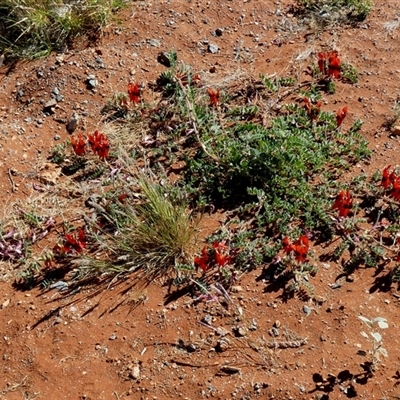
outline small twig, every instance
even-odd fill
[[[10,169],[9,167],[7,171],[12,187],[12,192],[15,193],[16,191],[16,185],[12,177],[11,167]]]
[[[202,365],[198,364],[194,364],[187,362],[174,359],[171,359],[171,362],[181,366],[184,366],[196,368],[204,368],[218,366],[222,364],[220,362],[216,362],[211,364],[204,364]]]
[[[20,383],[17,383],[13,385],[7,386],[8,387],[1,392],[0,391],[0,395],[6,394],[14,391],[20,387],[25,385],[28,378],[28,375],[26,375],[21,381]]]

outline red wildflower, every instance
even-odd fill
[[[318,66],[320,73],[326,75],[327,71],[326,68],[327,54],[324,52],[320,52],[322,53],[318,53]]]
[[[295,254],[295,260],[301,263],[306,261],[307,256],[309,248],[309,241],[307,236],[306,235],[302,235],[298,240],[293,243],[292,248]]]
[[[109,155],[109,151],[110,147],[108,139],[103,133],[100,133],[97,129],[93,134],[89,134],[88,136],[88,140],[91,147],[92,151],[96,154],[102,159],[107,159]]]
[[[53,250],[56,252],[69,253],[74,252],[80,254],[86,247],[86,236],[82,227],[79,230],[72,233],[65,234],[64,241],[64,245],[56,245]]]
[[[400,200],[400,177],[395,175],[396,174],[392,173],[391,176],[392,189],[390,190],[389,195],[395,199],[396,200]]]
[[[132,82],[128,84],[128,94],[131,102],[135,103],[133,104],[137,104],[141,101],[140,100],[141,91],[138,83],[132,83]]]
[[[215,260],[219,266],[224,266],[230,263],[231,263],[231,257],[229,254],[229,250],[228,246],[224,243],[222,242],[213,242],[213,247],[215,251]]]
[[[339,127],[342,123],[344,119],[347,115],[348,111],[348,107],[346,106],[337,111],[336,116],[337,127]]]
[[[342,190],[338,195],[335,200],[334,205],[333,203],[332,209],[338,209],[339,211],[339,216],[342,217],[347,217],[352,207],[353,203],[353,199],[349,191],[350,190]]]
[[[288,237],[284,237],[282,243],[283,243],[283,247],[284,251],[288,254],[293,250],[292,246]]]
[[[192,77],[192,84],[194,84],[194,86],[198,87],[202,87],[201,77],[197,74]]]
[[[393,172],[391,173],[389,172],[391,167],[391,165],[389,165],[383,169],[382,174],[381,187],[382,185],[384,189],[387,189],[389,187],[393,180]]]
[[[304,101],[306,109],[308,116],[314,120],[316,120],[317,119],[321,109],[322,103],[321,101],[318,101],[315,105],[311,103],[309,99],[308,98],[304,98]]]
[[[76,136],[72,136],[71,138],[71,142],[73,149],[75,153],[76,154],[80,156],[85,154],[86,151],[85,147],[86,145],[86,141],[82,133],[80,133]]]
[[[215,90],[211,88],[208,88],[207,91],[210,98],[210,106],[216,107],[218,105],[219,97],[219,90]]]
[[[195,265],[203,270],[203,272],[207,271],[207,270],[209,266],[209,262],[208,249],[206,244],[201,251],[201,256],[196,256],[194,260]]]
[[[286,253],[289,254],[294,251],[295,260],[301,263],[305,262],[308,254],[309,246],[309,241],[307,236],[306,235],[302,235],[299,239],[295,241],[291,245],[289,238],[287,237],[286,236],[283,240],[283,248]]]
[[[338,53],[337,51],[333,51],[328,54],[328,70],[327,72],[328,76],[332,76],[337,79],[340,78],[341,66],[341,62],[339,58],[338,57]]]

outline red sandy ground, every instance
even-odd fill
[[[309,316],[303,312],[304,303],[296,298],[283,303],[278,292],[265,291],[267,284],[259,279],[261,268],[241,278],[237,292],[230,294],[234,303],[224,307],[216,302],[194,304],[185,296],[166,304],[167,289],[155,284],[145,289],[136,287],[125,293],[130,281],[97,293],[85,291],[67,298],[53,291],[33,290],[25,293],[12,288],[9,271],[4,270],[4,280],[0,284],[1,367],[0,398],[12,399],[200,399],[205,398],[228,399],[344,399],[352,397],[363,399],[399,398],[400,352],[398,326],[399,301],[394,288],[381,287],[373,269],[357,270],[353,282],[344,282],[337,290],[330,287],[342,270],[332,262],[312,279],[319,301],[307,305],[312,309]],[[152,82],[165,68],[155,60],[159,51],[175,49],[180,59],[210,79],[221,79],[242,69],[254,74],[302,75],[317,52],[337,48],[343,61],[353,64],[360,73],[359,84],[353,85],[338,83],[336,94],[328,98],[323,107],[332,112],[347,104],[349,111],[344,127],[359,117],[365,121],[362,131],[374,153],[370,162],[357,165],[356,172],[371,172],[397,162],[399,141],[381,127],[399,94],[400,54],[400,29],[386,30],[383,25],[398,18],[398,1],[377,0],[369,18],[357,29],[342,27],[322,33],[310,29],[296,31],[297,21],[289,12],[290,1],[196,1],[136,3],[120,14],[121,25],[109,29],[96,46],[82,50],[72,50],[61,56],[53,55],[44,60],[18,63],[13,70],[2,70],[0,102],[0,185],[4,209],[14,201],[28,197],[51,148],[69,137],[64,125],[75,112],[81,115],[79,129],[89,132],[100,125],[100,110],[115,91],[125,92],[128,81]],[[372,378],[363,380],[362,357],[356,354],[359,349],[368,349],[368,343],[359,333],[365,329],[357,315],[386,317],[390,327],[381,333],[388,355]],[[227,351],[214,351],[221,336],[198,322],[210,313],[213,326],[227,329]],[[325,379],[346,370],[356,377],[338,384],[325,383],[318,391],[312,375],[319,374]],[[56,86],[64,97],[51,117],[43,115],[43,107]],[[269,349],[268,342],[308,340],[300,347]],[[85,81],[89,74],[95,75],[98,85],[95,92],[87,89]],[[247,328],[257,325],[240,339],[233,334],[235,327]],[[207,51],[206,39],[221,49],[214,55]],[[280,335],[276,339],[269,334],[275,323]],[[214,37],[211,33],[217,28],[224,28],[222,36]],[[147,39],[158,39],[159,47],[152,46]],[[308,50],[313,54],[303,59],[298,56]],[[214,228],[218,228],[218,218],[213,218]],[[241,50],[238,55],[233,52],[238,45]],[[12,191],[11,178],[17,186]],[[279,29],[284,25],[293,29]]]

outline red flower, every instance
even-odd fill
[[[320,73],[324,74],[325,75],[327,71],[326,68],[327,54],[324,52],[320,52],[322,53],[318,53],[318,66]]]
[[[295,254],[295,260],[301,263],[306,261],[307,256],[309,248],[309,241],[307,236],[306,235],[302,235],[298,240],[293,243],[292,247]]]
[[[338,57],[338,53],[337,51],[333,51],[328,54],[328,70],[327,72],[328,76],[332,76],[337,79],[340,78],[341,66],[341,62],[339,58]]]
[[[107,159],[109,155],[109,151],[110,147],[108,139],[103,133],[100,133],[97,129],[93,134],[89,134],[88,136],[88,140],[91,147],[92,151],[96,154],[102,159]]]
[[[198,87],[202,87],[201,77],[197,74],[192,77],[192,84],[194,84],[194,86]]]
[[[306,235],[302,235],[299,239],[295,241],[291,245],[289,238],[287,237],[286,236],[283,240],[283,248],[286,253],[289,254],[294,251],[295,260],[299,262],[299,263],[303,263],[306,261],[308,253],[309,247],[309,241],[307,236]]]
[[[76,136],[72,136],[71,138],[71,142],[73,149],[75,153],[76,154],[80,156],[85,154],[86,151],[85,147],[86,145],[86,141],[82,133],[80,133]]]
[[[283,243],[283,247],[284,251],[288,254],[293,250],[292,246],[288,237],[284,237],[282,243]]]
[[[383,186],[384,189],[387,189],[393,181],[394,175],[393,177],[393,172],[391,173],[389,173],[391,166],[390,164],[389,166],[385,167],[382,172],[382,177],[381,184],[379,185]]]
[[[332,209],[338,209],[339,211],[339,216],[342,217],[347,217],[352,207],[353,203],[353,199],[349,191],[350,190],[342,190],[338,195],[335,200],[334,205],[333,203]]]
[[[207,91],[210,98],[210,106],[217,107],[219,99],[219,90],[215,90],[211,88],[208,88]]]
[[[203,272],[207,271],[207,270],[209,267],[209,260],[207,244],[206,246],[205,244],[201,252],[201,256],[196,256],[194,260],[195,265],[203,270]]]
[[[321,109],[322,103],[321,101],[318,101],[316,105],[313,105],[308,98],[304,98],[304,101],[306,109],[308,116],[314,120],[316,120],[317,119]]]
[[[79,230],[73,233],[65,234],[64,241],[64,245],[56,245],[53,250],[55,252],[69,253],[74,252],[80,254],[86,247],[86,236],[83,228],[79,228]]]
[[[344,119],[347,115],[348,111],[348,107],[346,106],[336,112],[336,117],[337,127],[339,127],[342,123]]]
[[[400,177],[397,176],[393,173],[392,173],[390,178],[392,182],[392,188],[388,194],[396,200],[400,200]]]
[[[132,82],[128,84],[128,93],[131,103],[132,101],[135,105],[136,104],[140,103],[140,100],[141,90],[138,83],[132,83]]]
[[[213,242],[213,247],[215,251],[215,260],[219,266],[224,266],[231,263],[231,257],[229,254],[229,249],[227,245],[225,243],[221,242]]]

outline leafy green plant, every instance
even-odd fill
[[[386,318],[378,317],[370,319],[363,316],[357,316],[369,329],[369,335],[363,331],[360,332],[363,337],[367,339],[370,343],[371,348],[367,351],[360,350],[357,354],[365,356],[369,355],[369,364],[370,372],[374,373],[380,361],[379,354],[383,355],[385,357],[389,356],[385,348],[383,348],[382,343],[383,340],[381,334],[376,330],[376,326],[382,329],[387,329],[389,325],[388,324]]]
[[[346,81],[353,84],[358,82],[358,80],[359,74],[357,70],[353,65],[346,63],[342,63],[341,66],[341,75],[344,81]]]
[[[262,195],[264,208],[262,214],[265,218],[265,224],[279,223],[279,231],[294,219],[302,218],[306,226],[317,228],[321,223],[321,218],[314,218],[322,215],[327,205],[326,201],[327,185],[313,185],[312,176],[332,168],[343,167],[367,156],[369,152],[364,140],[354,129],[345,135],[335,130],[336,124],[330,114],[322,112],[317,125],[310,119],[305,109],[292,103],[287,108],[288,112],[274,119],[270,128],[254,123],[237,124],[228,129],[223,129],[216,124],[209,129],[202,130],[200,140],[205,144],[207,152],[200,148],[195,156],[188,159],[188,170],[185,177],[192,190],[205,196],[207,202],[215,204],[238,205],[256,201],[253,190],[259,190]],[[211,153],[215,162],[208,162]]]

